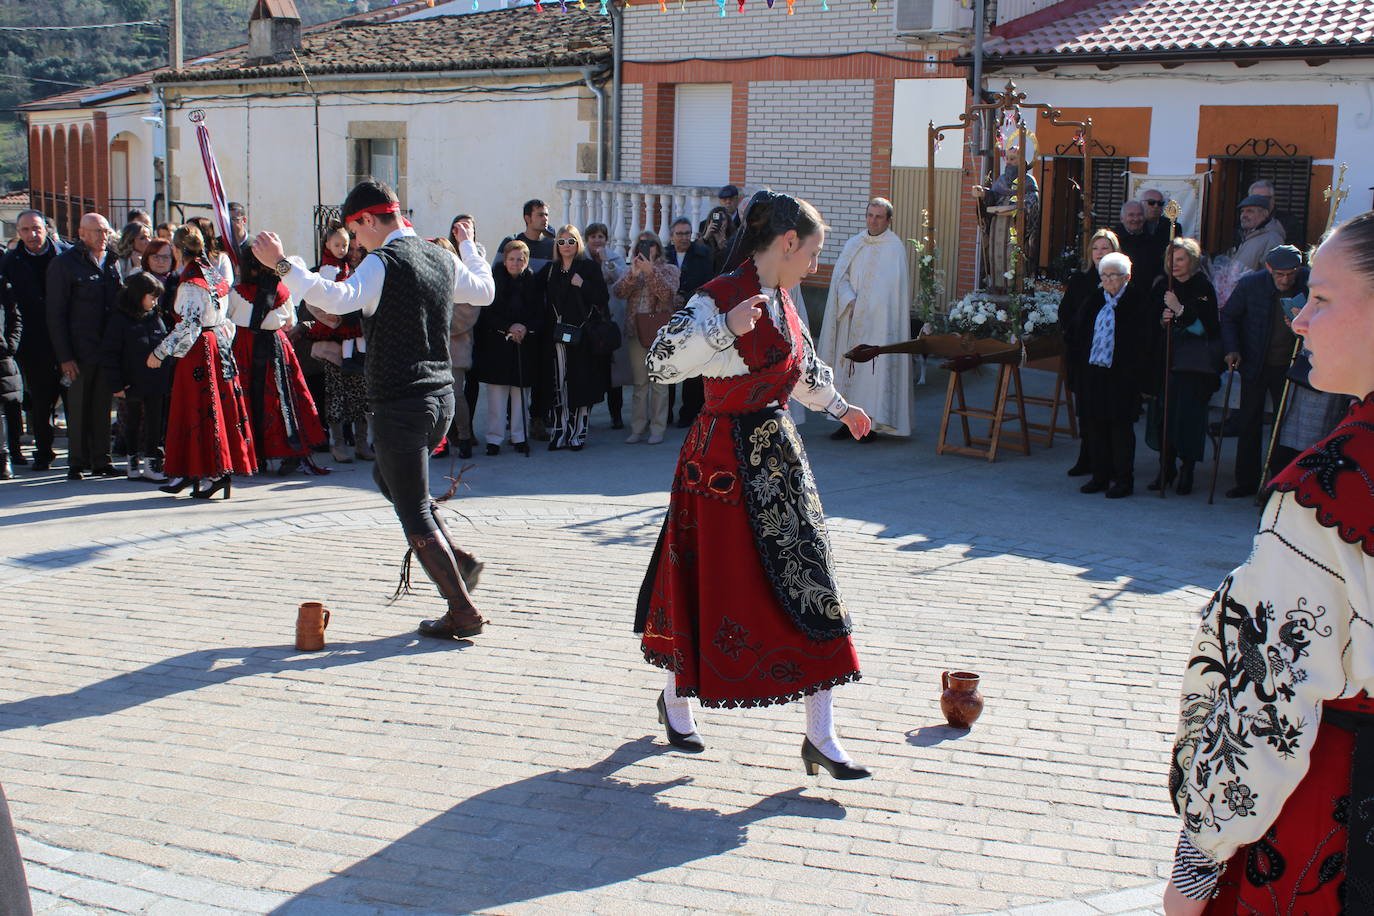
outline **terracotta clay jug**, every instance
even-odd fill
[[[942,676],[943,692],[940,699],[941,708],[950,726],[968,730],[979,717],[984,707],[984,701],[978,690],[980,676],[974,673],[958,671],[954,672],[945,671]]]
[[[319,602],[304,602],[299,606],[296,627],[295,648],[299,651],[321,651],[325,646],[325,631],[330,619],[330,612]]]

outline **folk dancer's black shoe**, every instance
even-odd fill
[[[830,759],[817,749],[807,736],[801,748],[801,755],[807,775],[816,776],[819,768],[825,768],[833,778],[844,780],[862,779],[871,776],[871,772],[866,768],[854,764],[835,761]]]
[[[182,477],[176,478],[157,488],[162,492],[174,495],[179,494],[188,487],[195,487],[199,478],[189,477]]]
[[[692,752],[699,752],[704,750],[704,743],[697,733],[681,733],[675,730],[668,720],[664,695],[661,691],[657,702],[659,722],[665,726],[667,738],[669,744],[680,749]]]
[[[212,482],[209,486],[203,489],[193,489],[191,496],[196,499],[207,500],[213,497],[216,492],[223,492],[222,498],[226,500],[231,497],[231,477],[228,473]]]

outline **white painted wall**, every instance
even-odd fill
[[[923,167],[927,166],[929,122],[934,121],[937,126],[958,123],[967,101],[967,84],[960,78],[900,79],[894,81],[894,94],[892,136],[892,167]],[[936,154],[936,168],[958,168],[962,166],[963,135],[962,131],[949,131]]]
[[[1010,76],[1032,101],[1064,107],[1152,107],[1148,171],[1158,174],[1188,174],[1207,161],[1196,156],[1200,105],[1337,105],[1338,111],[1335,157],[1315,160],[1314,165],[1349,165],[1346,181],[1351,193],[1337,214],[1340,221],[1370,209],[1374,163],[1374,84],[1367,61],[1334,61],[1315,69],[1300,62],[1261,63],[1243,70],[1229,64],[1195,65],[1168,72],[1156,67],[1124,67],[1104,73],[1092,68],[1061,68],[1054,74],[996,72],[989,81],[998,86]],[[1264,123],[1255,124],[1253,136],[1268,137]]]
[[[321,172],[324,204],[339,204],[348,191],[349,121],[400,121],[406,123],[405,206],[412,209],[416,230],[426,236],[445,236],[452,217],[461,211],[475,215],[480,241],[492,250],[502,237],[523,228],[520,205],[533,196],[547,201],[555,224],[561,219],[562,196],[554,189],[557,180],[593,177],[576,171],[576,144],[591,141],[594,123],[578,120],[577,88],[558,89],[534,96],[475,97],[484,101],[399,93],[350,96],[346,83],[338,93],[323,88],[320,121]],[[173,171],[181,180],[180,199],[207,202],[208,192],[192,126],[185,117],[191,107],[203,107],[227,197],[248,203],[251,229],[269,229],[283,236],[289,250],[307,255],[313,251],[312,214],[316,199],[316,163],[312,105],[308,99],[276,98],[255,100],[180,102],[174,113],[174,123],[181,128],[180,146],[174,153]],[[206,94],[228,94],[223,86],[206,87]],[[431,82],[425,88],[460,84]],[[420,98],[435,98],[433,102],[414,104]]]

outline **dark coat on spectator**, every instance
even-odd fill
[[[569,272],[564,273],[553,260],[537,274],[543,292],[544,307],[541,318],[541,329],[539,382],[536,388],[536,406],[542,410],[553,409],[556,380],[556,341],[555,325],[560,322],[584,328],[591,321],[599,320],[609,321],[609,294],[599,262],[583,257],[573,261]],[[566,369],[567,406],[573,410],[598,403],[606,393],[605,359],[593,352],[584,332],[580,344],[565,347],[567,364]],[[576,286],[571,282],[573,275],[582,277],[582,286]]]
[[[513,278],[502,263],[494,267],[495,297],[492,303],[480,309],[474,333],[474,373],[478,381],[498,385],[533,387],[538,377],[544,314],[543,290],[539,278],[527,268],[518,276]],[[528,335],[520,345],[508,340],[506,335],[513,323],[526,326]]]
[[[1273,329],[1273,309],[1280,308],[1279,299],[1297,296],[1307,291],[1309,269],[1303,266],[1298,272],[1293,289],[1280,296],[1271,276],[1265,268],[1244,275],[1237,283],[1221,314],[1221,334],[1225,353],[1239,353],[1241,358],[1239,369],[1242,378],[1252,381],[1258,377],[1264,365]]]
[[[158,307],[137,317],[116,308],[107,322],[102,351],[102,365],[111,391],[124,391],[127,395],[144,398],[170,396],[173,362],[165,360],[157,370],[146,366],[147,357],[168,334],[168,329]]]
[[[57,363],[73,361],[80,363],[94,362],[100,358],[105,325],[122,284],[114,251],[109,249],[99,267],[92,261],[84,244],[77,243],[53,259],[47,270],[47,305],[48,328]]]
[[[24,363],[40,364],[45,363],[57,364],[49,334],[46,309],[47,273],[51,261],[67,249],[67,245],[50,240],[44,250],[36,255],[32,254],[21,244],[0,258],[0,300],[7,301],[12,298],[18,305],[24,330],[17,355]]]

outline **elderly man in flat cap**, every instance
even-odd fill
[[[1243,199],[1238,206],[1241,230],[1241,241],[1230,253],[1231,258],[1249,272],[1263,267],[1265,254],[1286,241],[1283,226],[1272,218],[1273,198],[1261,195],[1251,194]]]
[[[1255,495],[1261,483],[1261,431],[1266,395],[1276,415],[1286,375],[1293,360],[1296,339],[1291,329],[1292,314],[1285,309],[1283,300],[1306,294],[1308,273],[1298,249],[1287,244],[1271,248],[1264,257],[1264,268],[1242,276],[1221,314],[1221,330],[1227,368],[1239,370],[1241,378],[1241,403],[1236,417],[1238,441],[1235,468],[1236,485],[1226,493],[1227,497],[1236,498]]]

